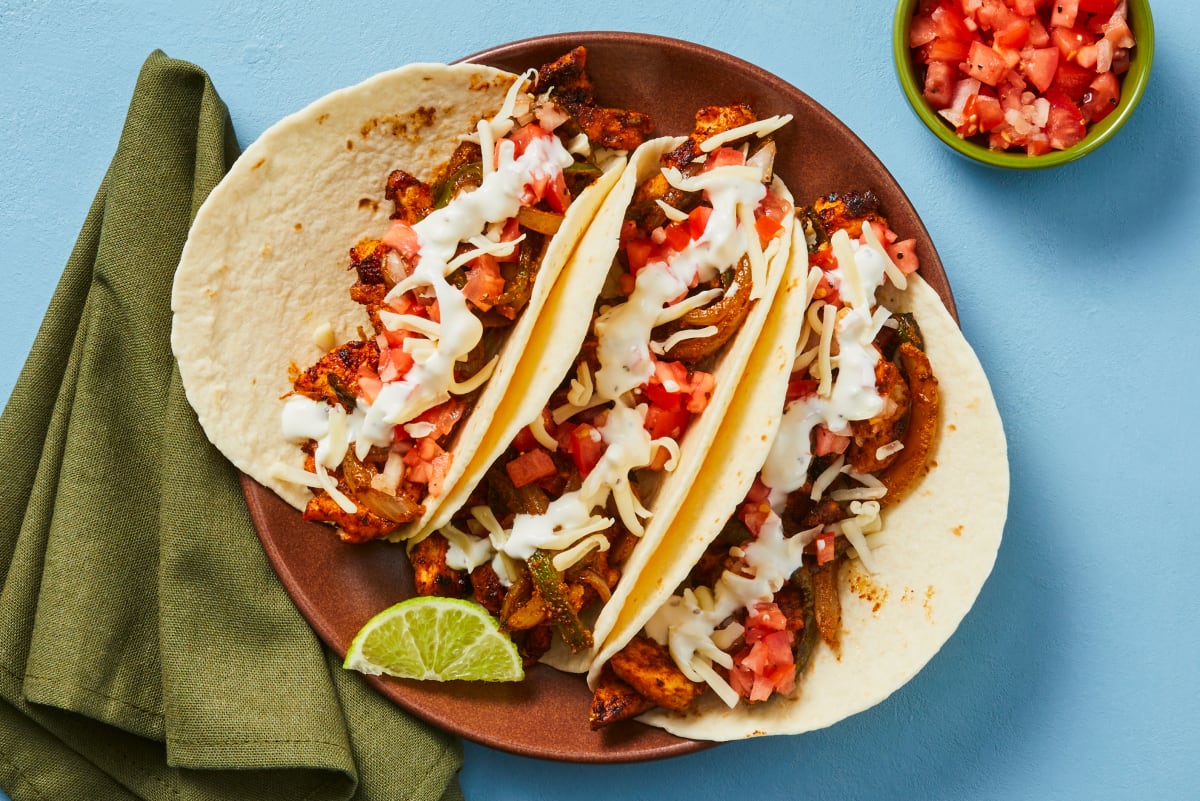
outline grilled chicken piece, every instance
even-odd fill
[[[324,401],[332,405],[339,405],[351,412],[355,405],[359,367],[364,364],[374,368],[379,359],[379,347],[373,339],[365,341],[353,341],[342,345],[327,353],[306,370],[296,376],[293,383],[294,392],[319,401]]]
[[[375,514],[358,502],[354,512],[345,512],[327,492],[321,491],[308,501],[302,518],[314,522],[330,523],[337,527],[341,540],[352,543],[360,543],[388,536],[397,530],[403,523],[389,520]],[[348,493],[348,488],[343,481],[339,480],[339,487],[344,493]]]
[[[814,203],[812,210],[823,229],[826,236],[844,227],[852,240],[861,236],[863,222],[869,220],[883,220],[878,213],[879,200],[872,190],[867,190],[862,192],[832,193]]]
[[[405,171],[397,169],[390,173],[385,184],[385,197],[394,203],[395,209],[389,218],[413,225],[429,214],[433,207],[433,197],[431,187]]]
[[[748,106],[741,104],[728,106],[710,106],[702,108],[696,112],[693,130],[685,141],[661,158],[662,167],[675,167],[686,175],[691,174],[700,165],[692,166],[702,153],[700,145],[714,135],[755,121],[757,117]],[[640,229],[647,233],[666,222],[665,214],[655,203],[656,199],[687,212],[694,202],[689,202],[687,194],[671,186],[664,175],[659,171],[642,183],[636,190],[627,217],[638,221]]]
[[[493,615],[498,617],[501,611],[505,595],[507,591],[495,570],[489,562],[475,568],[470,575],[470,580],[475,600]]]
[[[448,567],[446,560],[449,544],[445,537],[437,533],[433,533],[413,546],[409,553],[409,560],[413,569],[415,591],[420,596],[465,597],[472,591],[467,572]]]
[[[635,111],[602,107],[596,102],[593,84],[586,71],[587,51],[581,46],[538,69],[533,91],[538,94],[550,91],[550,97],[570,115],[575,123],[594,144],[613,149],[633,150],[653,134],[653,122],[647,115]]]
[[[610,665],[603,668],[594,691],[589,716],[589,724],[594,731],[616,722],[632,718],[655,707],[653,703],[641,695],[615,674]]]
[[[628,684],[640,695],[655,705],[674,710],[685,710],[703,689],[703,685],[692,681],[686,677],[674,663],[667,648],[644,636],[638,635],[610,660],[611,668],[617,676]]]

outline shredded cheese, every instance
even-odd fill
[[[728,294],[732,295],[736,289],[734,285],[727,290],[716,288],[702,291],[687,297],[677,303],[667,306],[655,317],[653,326],[657,327],[663,324],[678,319],[691,311],[704,306]]]
[[[788,123],[793,118],[791,114],[774,116],[736,127],[712,136],[701,143],[700,148],[702,152],[709,153],[728,142],[735,141],[751,135],[755,135],[760,138],[772,133]]]
[[[458,382],[451,376],[448,391],[453,394],[467,394],[476,390],[491,377],[491,376],[499,359],[498,355],[494,357],[472,377],[463,382]]]
[[[607,537],[604,533],[595,533],[586,537],[567,549],[555,555],[551,561],[554,567],[561,572],[565,571],[578,562],[593,550],[608,551],[611,546]]]
[[[660,342],[655,340],[651,340],[650,347],[651,351],[659,355],[664,355],[681,342],[689,340],[706,338],[719,332],[717,327],[712,325],[697,329],[682,329],[672,334],[665,340]]]

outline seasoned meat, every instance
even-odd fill
[[[602,107],[596,101],[593,84],[586,70],[587,51],[582,45],[538,69],[533,91],[540,94],[549,90],[551,98],[561,106],[594,144],[613,149],[633,150],[653,134],[653,122],[647,115],[636,111]]]
[[[613,672],[611,666],[605,665],[595,687],[589,715],[590,727],[595,730],[619,721],[632,718],[654,707],[654,703],[641,695]]]
[[[414,545],[409,553],[409,559],[413,569],[416,594],[424,596],[465,597],[472,591],[466,571],[450,568],[446,561],[449,544],[442,534],[434,533]]]
[[[667,648],[648,638],[640,635],[632,640],[619,652],[612,657],[610,663],[615,674],[630,685],[636,692],[656,705],[673,710],[685,710],[702,690],[704,685],[690,681],[674,663]]]
[[[340,405],[348,411],[353,411],[360,366],[365,364],[373,369],[379,361],[379,347],[374,340],[348,342],[325,354],[318,361],[296,377],[293,385],[295,392],[318,401],[324,401],[332,405]]]
[[[826,234],[845,228],[852,239],[856,239],[861,235],[863,222],[867,220],[881,220],[878,212],[879,200],[872,190],[867,190],[862,192],[832,193],[814,203],[812,210]]]
[[[431,187],[405,171],[398,169],[389,174],[385,187],[385,197],[394,203],[395,208],[389,218],[402,221],[410,225],[415,224],[429,214],[433,207],[433,197]]]
[[[309,500],[303,514],[303,519],[310,521],[328,523],[336,526],[343,541],[354,543],[360,543],[388,536],[394,532],[401,526],[400,522],[391,521],[373,513],[364,506],[356,502],[355,512],[345,512],[327,492],[321,491]],[[339,486],[344,492],[348,489],[343,482],[339,482]]]
[[[757,118],[752,109],[742,103],[729,106],[708,106],[696,111],[693,130],[685,141],[662,157],[661,164],[665,167],[675,167],[686,175],[694,171],[698,165],[693,166],[696,160],[702,153],[700,146],[705,140],[719,133],[754,122]],[[661,171],[657,171],[638,187],[631,202],[627,217],[636,221],[644,232],[649,232],[666,221],[665,214],[654,201],[661,200],[669,205],[687,211],[694,203],[694,199],[689,199],[684,192],[671,186]]]

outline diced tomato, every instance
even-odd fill
[[[688,216],[688,223],[689,233],[692,239],[699,239],[705,230],[708,220],[712,212],[711,206],[701,204],[692,209]]]
[[[684,394],[679,391],[671,391],[667,389],[660,383],[651,382],[642,387],[642,392],[651,405],[667,411],[676,411],[683,408]]]
[[[1044,92],[1048,89],[1054,80],[1060,59],[1060,52],[1056,47],[1036,48],[1031,47],[1022,51],[1020,67],[1026,78],[1037,87],[1039,91]]]
[[[774,603],[757,605],[746,619],[745,647],[734,657],[734,667],[730,672],[731,687],[752,702],[767,700],[775,692],[786,693],[794,689],[795,667],[792,649],[795,634],[787,628],[787,619]]]
[[[500,272],[499,265],[495,257],[489,254],[481,254],[472,261],[467,271],[467,281],[462,290],[463,296],[480,310],[488,312],[494,305],[505,287],[505,281]]]
[[[1029,20],[1021,17],[1015,17],[1003,27],[995,32],[994,43],[999,46],[1018,50],[1028,44],[1032,27]]]
[[[688,392],[688,399],[685,407],[690,413],[697,414],[703,412],[708,405],[715,387],[715,375],[702,371],[693,371],[690,377]]]
[[[705,171],[725,166],[739,166],[745,163],[745,158],[741,151],[736,149],[724,147],[719,147],[709,153],[703,168]]]
[[[1119,77],[1127,70],[1135,40],[1121,0],[919,0],[908,36],[915,63],[923,69],[923,97],[965,138],[978,137],[994,149],[1022,148],[1032,155],[1071,146],[1082,138],[1076,121],[1082,116],[1084,128],[1104,115],[1120,101]],[[1047,115],[1048,91],[1055,90],[1070,100],[1080,114],[1055,103]],[[995,86],[996,96],[973,85],[977,81],[982,87]]]
[[[380,345],[380,359],[378,369],[378,378],[384,382],[394,382],[405,376],[415,363],[413,357],[403,349],[402,343],[404,338],[410,335],[406,332],[393,332],[385,330],[386,337]],[[393,337],[402,335],[396,343],[392,341]]]
[[[799,399],[812,396],[816,394],[819,383],[816,379],[809,378],[802,374],[793,374],[789,381],[785,400],[788,402]]]
[[[395,250],[408,264],[415,264],[420,250],[419,238],[415,230],[409,225],[401,221],[394,221],[381,238],[382,243]]]
[[[819,535],[814,542],[815,551],[817,560],[818,567],[832,561],[835,557],[835,533],[831,531],[826,531]]]
[[[586,477],[598,463],[606,448],[604,441],[598,428],[588,423],[581,423],[571,430],[568,443],[568,451],[581,477]]]
[[[531,142],[539,138],[549,138],[554,135],[535,122],[531,122],[508,134],[505,138],[513,142],[515,146],[514,156],[518,157],[523,154]]]
[[[782,631],[787,629],[787,618],[776,603],[758,603],[744,623],[747,643],[756,642],[772,631]]]
[[[552,176],[548,178],[539,193],[539,198],[545,201],[552,211],[563,213],[570,204],[571,200],[566,184],[564,173],[560,170],[555,170]]]
[[[756,502],[765,502],[769,499],[770,489],[762,480],[760,475],[756,475],[751,487],[746,496],[746,500]]]
[[[692,420],[692,414],[685,408],[681,406],[674,409],[669,409],[655,405],[650,405],[647,410],[644,426],[652,439],[670,438],[677,441],[681,438]]]
[[[680,222],[672,222],[665,226],[664,231],[664,240],[667,246],[676,251],[682,251],[692,239],[687,220]]]
[[[501,232],[500,239],[501,242],[511,242],[517,239],[521,235],[520,228],[517,218],[514,217],[507,220]],[[509,254],[496,256],[497,261],[504,263],[514,262],[518,261],[520,252],[520,244],[517,244]]]
[[[783,229],[782,223],[768,216],[764,215],[755,219],[755,230],[759,238],[760,246],[765,249],[773,238],[779,234]]]
[[[1008,71],[1008,65],[1002,57],[994,50],[981,42],[973,42],[970,47],[968,56],[966,61],[960,68],[964,73],[990,86],[996,86]]]
[[[1063,59],[1068,60],[1075,60],[1081,48],[1094,43],[1095,37],[1089,32],[1084,29],[1078,28],[1052,27],[1050,33],[1051,41],[1059,50]]]
[[[373,403],[382,387],[383,382],[372,368],[365,363],[360,363],[357,375],[358,394],[365,398],[369,403]]]
[[[434,431],[431,436],[438,438],[448,435],[463,415],[465,407],[462,401],[452,398],[422,413],[415,418],[413,422],[426,422],[434,425]]]
[[[909,31],[909,46],[912,48],[917,48],[932,42],[936,35],[936,25],[930,17],[924,15],[915,17]]]
[[[1083,114],[1073,101],[1064,94],[1055,90],[1046,92],[1046,97],[1050,102],[1050,109],[1046,127],[1046,135],[1051,147],[1060,150],[1071,146],[1083,139],[1086,134],[1086,124]]]
[[[650,239],[642,238],[628,240],[624,250],[630,272],[635,275],[651,261],[661,259],[661,248]]]
[[[954,87],[959,75],[959,71],[955,65],[948,61],[932,61],[927,65],[923,95],[934,109],[944,109],[949,107],[953,99]]]
[[[1078,102],[1089,87],[1095,75],[1092,71],[1071,62],[1062,62],[1059,67],[1050,86],[1061,92],[1073,101]]]
[[[916,251],[916,240],[911,238],[887,245],[885,249],[894,264],[906,275],[916,272],[919,268],[919,263]],[[997,101],[991,99],[996,105],[996,110],[1000,109]]]
[[[557,468],[550,453],[542,448],[538,447],[521,454],[504,465],[505,469],[514,486],[520,488],[557,475]]]
[[[1109,72],[1098,75],[1084,94],[1081,100],[1081,109],[1086,120],[1093,122],[1097,122],[1103,119],[1115,109],[1119,102],[1120,92],[1119,81],[1114,73]]]
[[[755,209],[756,221],[755,225],[763,249],[783,228],[783,221],[794,212],[792,205],[785,199],[769,191]]]
[[[847,436],[835,434],[823,425],[817,425],[814,430],[815,443],[813,453],[817,456],[821,456],[844,453],[851,439]]]
[[[747,500],[738,507],[737,512],[738,519],[745,525],[752,535],[757,537],[771,513],[771,508],[767,500]]]

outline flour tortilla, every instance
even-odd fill
[[[659,170],[661,157],[684,141],[679,138],[664,137],[646,142],[632,154],[627,167],[583,235],[577,249],[538,320],[527,350],[539,356],[522,360],[514,375],[513,386],[524,388],[511,394],[500,406],[493,426],[484,432],[467,477],[457,484],[430,528],[444,525],[524,426],[537,418],[573,363],[593,321],[590,313],[613,270],[625,213],[639,184]],[[677,467],[641,497],[653,514],[646,525],[646,530],[623,569],[619,590],[633,581],[667,529],[697,473],[738,388],[740,378],[771,307],[771,302],[781,283],[792,249],[793,216],[786,218],[783,232],[768,249],[768,266],[763,294],[711,367],[717,386],[707,408],[692,424],[682,439]],[[583,672],[591,663],[591,652],[573,656],[552,652],[547,661],[564,671]],[[615,621],[620,604],[606,603],[593,628],[595,642],[601,643]],[[770,190],[791,203],[793,199],[781,179],[776,178]]]
[[[387,175],[398,167],[427,182],[479,119],[495,115],[517,75],[481,65],[412,64],[327,95],[273,126],[247,149],[200,209],[186,243],[174,283],[172,344],[188,398],[209,438],[235,466],[300,510],[312,495],[308,488],[272,477],[273,464],[303,467],[303,452],[281,434],[282,396],[290,391],[289,366],[308,367],[324,354],[314,338],[319,326],[330,325],[336,344],[357,338],[357,330],[372,331],[364,307],[350,299],[349,249],[364,237],[381,237],[389,226],[392,204],[382,196]],[[449,488],[462,476],[511,379],[540,308],[579,237],[625,165],[622,157],[572,203],[544,258],[529,305],[511,331],[493,375],[449,448],[455,458],[444,485]],[[446,493],[426,500],[426,519],[435,512]]]
[[[928,472],[903,500],[883,511],[884,532],[872,551],[879,572],[870,575],[856,559],[841,569],[842,632],[840,656],[821,643],[792,696],[729,708],[711,693],[705,693],[698,708],[683,714],[657,709],[638,719],[686,738],[722,741],[765,735],[800,733],[828,726],[883,701],[915,675],[937,653],[970,609],[994,565],[1007,513],[1009,478],[1005,436],[988,381],[973,351],[935,292],[915,274],[904,293],[890,287],[880,293],[885,307],[915,313],[941,393],[939,430]],[[640,580],[618,599],[619,619],[599,651],[590,675],[594,681],[604,663],[637,633],[686,576],[748,490],[778,428],[793,348],[806,300],[803,277],[807,264],[802,247],[794,255],[787,279],[727,419],[673,525],[640,574]]]

